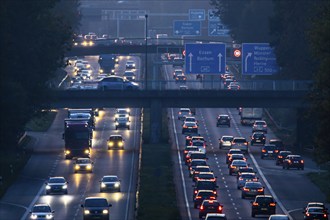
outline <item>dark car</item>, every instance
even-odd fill
[[[183,160],[185,160],[186,156],[187,155],[189,151],[200,151],[198,147],[196,146],[186,146],[184,150],[183,151]]]
[[[251,216],[254,217],[257,215],[263,214],[264,215],[271,215],[276,213],[276,203],[272,196],[270,195],[257,195],[254,200],[255,201],[251,201],[252,205],[252,209]]]
[[[112,205],[108,203],[107,199],[102,197],[88,197],[84,199],[84,204],[80,204],[83,209],[83,220],[96,219],[109,220],[109,207],[113,206]]]
[[[182,127],[182,134],[190,133],[194,133],[197,134],[198,132],[198,126],[196,122],[185,122]]]
[[[29,212],[30,214],[30,218],[28,219],[54,219],[54,212],[56,211],[52,210],[52,209],[49,204],[43,203],[39,204],[35,204],[32,208],[33,209]]]
[[[226,164],[230,163],[229,162],[229,158],[230,158],[232,154],[240,154],[243,152],[239,149],[232,148],[234,149],[229,149],[226,155]]]
[[[281,165],[283,164],[283,160],[289,155],[293,153],[290,151],[280,151],[277,156],[276,159],[276,165]]]
[[[223,114],[219,115],[218,114],[216,126],[219,127],[221,125],[225,125],[229,127],[230,127],[230,119],[229,115]]]
[[[310,207],[305,211],[303,211],[304,216],[304,220],[328,220],[328,213],[324,212],[323,208],[321,207]]]
[[[187,78],[186,77],[185,75],[177,75],[175,78],[175,82],[178,83],[186,83]]]
[[[237,174],[237,179],[239,179],[239,177],[240,177],[242,173],[256,173],[253,168],[254,167],[249,167],[250,166],[246,167],[239,167]]]
[[[204,200],[202,204],[199,209],[199,217],[200,219],[205,218],[208,213],[222,213],[223,211],[223,205],[221,205],[219,201],[215,200]]]
[[[266,141],[266,135],[262,132],[254,132],[251,137],[251,145],[258,144],[260,144],[265,145]]]
[[[68,192],[68,188],[67,190],[68,184],[68,183],[64,177],[63,177],[57,176],[59,177],[49,177],[48,181],[46,183],[45,181],[46,187],[46,193],[47,195],[51,193],[62,193],[67,194]]]
[[[246,162],[246,159],[244,155],[245,154],[233,154],[229,157],[228,162],[228,167],[229,167],[232,161],[235,160],[245,160]]]
[[[193,200],[197,194],[199,190],[211,190],[215,193],[213,194],[217,194],[217,193],[216,189],[218,188],[217,183],[215,181],[203,179],[204,180],[199,180],[194,183],[196,184],[192,186],[194,187],[193,190],[193,198],[192,196]]]
[[[283,161],[283,169],[297,168],[298,169],[304,170],[304,161],[300,155],[288,155]]]
[[[215,195],[213,190],[199,190],[195,198],[194,199],[194,208],[199,208],[202,203],[205,199],[215,200],[217,198],[217,194],[216,193]]]
[[[109,150],[113,148],[119,148],[124,149],[124,139],[123,139],[122,135],[110,135],[110,136],[107,142],[108,150]]]
[[[264,145],[261,150],[261,159],[268,158],[276,159],[274,158],[276,158],[279,151],[275,145],[266,144],[268,145]]]
[[[308,208],[313,207],[318,207],[322,208],[323,212],[327,213],[328,212],[328,208],[325,207],[324,203],[320,202],[308,202],[307,206],[303,208],[303,211],[306,212]]]
[[[200,173],[201,172],[212,172],[212,171],[208,165],[204,166],[206,165],[202,166],[196,166],[193,170],[193,172],[191,176],[194,182],[195,180],[196,182],[197,177],[196,179],[196,175]]]
[[[119,176],[113,175],[106,175],[105,177],[104,175],[100,181],[100,192],[109,191],[115,191],[120,192],[121,190],[121,183],[118,177]]]
[[[244,160],[233,160],[230,165],[229,168],[229,175],[236,174],[237,174],[239,167],[248,167],[248,165],[246,161]]]
[[[264,188],[260,182],[256,182],[252,181],[250,182],[246,182],[243,188],[242,189],[241,194],[241,198],[252,197],[259,195],[264,195]]]
[[[192,159],[188,166],[188,168],[189,172],[190,172],[192,173],[194,168],[199,165],[207,165],[207,163],[205,159]]]
[[[190,162],[194,159],[202,159],[206,160],[207,158],[206,154],[204,152],[196,151],[191,151],[190,153],[189,151],[186,157],[186,163],[189,167]]]
[[[275,138],[276,139],[271,139],[269,140],[269,144],[273,144],[277,146],[275,147],[277,147],[279,151],[284,151],[285,149],[285,147],[283,141],[279,139]]]

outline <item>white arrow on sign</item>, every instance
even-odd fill
[[[251,51],[250,54],[249,52],[245,58],[245,72],[247,72],[247,62],[248,58],[252,56],[252,55]]]
[[[188,57],[189,55],[189,72],[192,72],[192,57],[193,57],[192,53],[189,53]]]
[[[220,53],[218,54],[219,62],[219,72],[221,72],[221,68],[222,66],[221,64],[222,60],[222,56],[224,56]]]
[[[214,34],[216,31],[216,29],[213,29],[210,34]]]

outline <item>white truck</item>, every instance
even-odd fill
[[[263,110],[263,108],[242,108],[241,115],[241,124],[244,125],[252,125],[255,121],[256,120],[262,120]]]

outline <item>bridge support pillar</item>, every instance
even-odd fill
[[[159,143],[161,138],[162,122],[162,108],[161,101],[159,100],[153,100],[151,101],[150,114],[150,142],[153,143]]]

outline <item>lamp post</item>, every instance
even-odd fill
[[[147,54],[148,46],[148,14],[145,14],[145,87],[146,91],[148,88],[147,84],[148,76],[147,66],[148,64],[147,60],[148,52]]]

